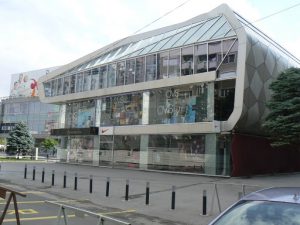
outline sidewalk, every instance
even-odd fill
[[[230,178],[208,177],[193,175],[185,175],[142,171],[123,169],[116,169],[64,164],[54,163],[31,163],[27,165],[27,180],[24,179],[24,169],[25,163],[17,163],[5,162],[1,164],[0,180],[9,182],[32,189],[36,189],[45,191],[55,195],[75,199],[88,199],[96,205],[124,210],[134,210],[135,213],[129,216],[131,224],[141,224],[140,217],[151,218],[152,224],[183,224],[193,225],[206,224],[219,214],[219,208],[217,196],[219,196],[220,207],[222,211],[237,200],[240,192],[248,193],[263,188],[274,186],[300,186],[300,174],[264,176],[249,178]],[[206,216],[202,216],[202,196],[203,190],[207,190],[207,211],[210,215]],[[172,186],[176,187],[176,196],[175,209],[171,211],[171,204]],[[146,182],[150,184],[149,206],[145,204]],[[126,180],[129,180],[129,200],[125,202],[125,194]],[[107,177],[110,177],[110,182],[109,197],[106,197],[106,191]],[[78,190],[74,191],[74,178],[76,172],[78,175]],[[51,186],[52,178],[52,170],[55,170],[55,185]],[[41,183],[42,171],[45,167],[45,183]],[[66,170],[67,187],[63,188],[64,173]],[[90,189],[90,182],[91,174],[93,180],[92,193],[89,193]],[[32,180],[33,170],[34,165],[36,169],[35,181]],[[137,214],[139,218],[137,221]]]

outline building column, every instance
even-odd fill
[[[148,168],[149,158],[149,153],[148,149],[149,143],[149,135],[141,135],[140,144],[140,168],[142,169],[146,169]]]
[[[206,134],[205,137],[205,170],[204,172],[205,174],[216,175],[217,161],[217,141],[216,134]]]
[[[66,104],[64,104],[60,106],[59,115],[59,123],[58,127],[59,126],[58,128],[65,128],[65,124],[66,110]]]

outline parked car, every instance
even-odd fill
[[[300,187],[281,187],[279,188],[270,188],[261,190],[247,195],[226,210],[210,223],[209,225],[300,225]]]

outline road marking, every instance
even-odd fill
[[[48,202],[58,203],[62,203],[75,202],[86,201],[86,199],[82,199],[84,200],[66,200],[50,201]],[[41,200],[37,201],[30,201],[16,202],[19,204],[38,204],[45,203],[45,201],[40,201]],[[6,204],[6,202],[0,202],[0,205],[2,205]],[[12,201],[11,204],[13,204]]]
[[[18,210],[19,214],[26,215],[34,214],[38,214],[38,212],[36,210],[32,209],[20,209]],[[8,210],[7,213],[7,215],[13,215],[15,214],[15,210]]]
[[[46,217],[38,217],[24,218],[20,218],[20,221],[30,221],[43,220],[47,220],[56,219],[59,217],[57,216],[48,216]],[[16,221],[15,217],[14,219],[4,219],[3,222],[14,222]],[[67,215],[68,218],[73,218],[76,216],[72,214],[73,215]]]

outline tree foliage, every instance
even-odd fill
[[[41,143],[42,145],[47,151],[52,149],[56,147],[55,146],[59,145],[58,144],[58,141],[55,139],[51,138],[47,138]]]
[[[300,141],[300,68],[289,68],[280,74],[277,79],[271,83],[270,88],[273,93],[270,100],[267,104],[267,107],[271,110],[265,121],[263,126],[270,135],[272,142],[272,146],[277,146],[294,145],[299,147]]]
[[[11,130],[7,139],[7,145],[8,145],[11,152],[19,154],[26,154],[32,150],[34,146],[34,143],[33,138],[30,133],[25,123],[21,122],[16,124],[15,128]]]

